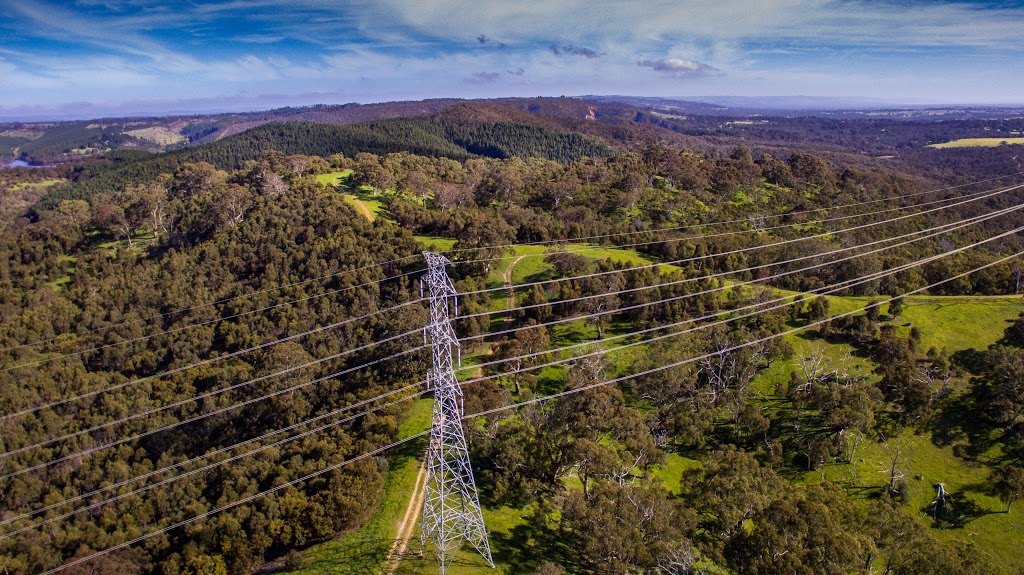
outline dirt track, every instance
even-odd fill
[[[425,465],[421,463],[414,487],[413,493],[401,523],[398,528],[398,536],[392,546],[384,563],[383,574],[391,575],[399,566],[406,552],[408,545],[416,526],[422,507],[425,490],[426,472]]]

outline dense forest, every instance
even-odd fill
[[[61,172],[69,185],[52,189],[0,239],[0,533],[0,568],[13,575],[38,573],[303,477],[397,440],[409,404],[397,404],[278,446],[265,434],[312,420],[341,421],[348,406],[390,392],[411,397],[427,368],[420,331],[426,316],[415,277],[423,267],[415,234],[448,238],[463,317],[456,324],[466,354],[482,365],[464,384],[466,413],[478,413],[565,390],[584,390],[547,402],[476,418],[467,430],[485,505],[531,510],[525,529],[535,546],[510,560],[517,573],[888,573],[897,574],[1016,573],[969,539],[938,534],[963,522],[964,513],[908,508],[899,458],[865,490],[801,478],[832,464],[852,463],[866,444],[897,451],[901,434],[961,443],[965,458],[996,450],[987,487],[1010,506],[1024,495],[1024,398],[1017,380],[1024,367],[1024,319],[1011,324],[997,346],[967,354],[923,346],[920,328],[899,324],[901,297],[936,283],[929,295],[1003,295],[1020,293],[1020,236],[987,241],[1023,225],[1022,191],[1000,151],[965,163],[1000,165],[990,181],[954,189],[888,170],[841,164],[803,151],[778,156],[746,146],[695,152],[654,141],[616,152],[586,136],[511,122],[450,123],[395,120],[348,127],[275,122],[211,144],[159,155],[126,150]],[[302,567],[300,550],[360,526],[380,505],[390,461],[387,454],[353,463],[64,571],[164,575],[245,573],[288,555],[288,568]],[[518,308],[493,321],[488,312],[508,295],[487,283],[516,244],[545,244],[543,284],[527,285],[510,296]],[[780,334],[802,326],[865,362],[866,372],[796,348]],[[153,485],[202,455],[224,462],[243,441],[253,453],[136,495],[125,482],[144,474]],[[586,257],[569,249],[581,238],[665,264],[640,268],[612,258]],[[854,313],[831,310],[824,290],[844,282],[830,294],[893,301]],[[801,363],[768,391],[756,388],[758,375],[798,357]],[[647,342],[635,332],[673,327],[688,320],[703,330]],[[627,342],[641,348],[625,355],[567,353],[554,348],[587,342],[608,353]],[[372,193],[384,210],[372,223],[345,200]],[[694,462],[673,472],[674,491],[656,472],[671,456]],[[685,356],[703,360],[602,386],[603,381],[670,365]],[[775,289],[801,292],[777,306]],[[573,366],[534,370],[558,358]],[[952,424],[964,413],[977,413],[977,422]],[[337,174],[337,184],[322,184],[320,174]],[[70,499],[87,508],[68,516]]]

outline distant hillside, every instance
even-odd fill
[[[268,123],[216,142],[161,154],[123,151],[110,154],[110,163],[90,166],[91,174],[70,186],[47,194],[34,206],[34,210],[51,209],[64,199],[82,199],[135,182],[154,178],[161,173],[173,173],[184,163],[204,161],[224,170],[240,169],[248,160],[254,160],[267,150],[275,150],[288,154],[315,155],[325,157],[338,153],[353,156],[360,152],[383,154],[402,151],[424,156],[463,159],[478,156],[497,158],[522,157],[537,157],[568,163],[583,157],[598,157],[610,155],[612,151],[607,146],[583,134],[512,122],[457,122],[451,119],[437,118],[430,120],[403,119],[342,126],[306,121],[276,122]]]

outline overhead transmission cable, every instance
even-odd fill
[[[23,447],[5,454],[0,454],[0,457],[4,457],[37,447],[41,447],[52,443],[99,430],[99,429],[112,426],[125,421],[151,414],[155,412],[174,407],[193,401],[204,398],[202,395],[198,398],[194,398],[180,401],[175,404],[171,404],[157,409],[130,416],[117,421],[113,421],[90,429],[84,430],[55,439]],[[1005,209],[995,213],[976,217],[964,222],[959,222],[952,224],[947,224],[934,229],[948,228],[952,227],[955,229],[961,228],[976,222],[972,221],[973,220],[981,221],[1002,215],[1009,212],[1020,208],[1020,206]],[[777,276],[782,275],[787,275],[790,273],[796,273],[800,271],[806,271],[806,269],[810,269],[839,262],[844,260],[871,254],[888,248],[881,248],[872,252],[868,252],[864,254],[859,254],[836,261],[821,263],[802,270],[797,270],[782,274],[777,274]],[[587,297],[607,297],[616,293],[623,293],[640,289],[644,289],[648,287],[652,288],[657,286],[645,286],[645,288],[633,288],[629,290],[621,290],[618,292],[605,293]],[[889,238],[891,239],[880,240],[849,249],[855,249],[869,245],[888,241],[892,241],[900,238]],[[905,237],[909,235],[916,235],[928,230],[906,234],[900,237]],[[229,390],[233,388],[229,388],[215,392],[210,393],[212,394],[221,393]],[[932,233],[932,236],[947,232],[949,230]],[[568,303],[566,302],[554,302],[554,304],[538,304],[541,305],[556,305],[559,303]],[[690,294],[682,297],[693,297],[701,294]],[[817,254],[813,256],[808,257],[821,257],[822,254]],[[250,383],[248,382],[234,387],[238,387]],[[486,312],[479,315],[488,315],[490,312]],[[919,238],[916,240],[911,241],[917,241],[925,238]],[[780,265],[788,262],[779,262]],[[187,420],[180,423],[186,423],[189,421]],[[807,257],[797,259],[809,259]],[[255,400],[264,399],[262,398],[258,398]],[[197,418],[205,417],[205,415],[204,415]],[[666,284],[657,284],[661,286]],[[624,311],[620,309],[615,311]],[[601,316],[606,314],[597,314]],[[730,272],[734,274],[738,272]],[[727,288],[719,288],[723,290]],[[551,322],[555,324],[559,322]],[[844,250],[836,250],[839,251],[846,251]],[[610,310],[608,313],[612,313]]]
[[[706,234],[687,236],[679,236],[631,243],[615,244],[611,247],[621,249],[694,240],[703,240],[720,237],[767,232],[803,226],[817,225],[902,211],[956,200],[975,199],[986,199],[999,188],[972,193],[953,198],[948,198],[870,212],[837,216],[822,219],[791,223],[767,227],[759,227]],[[548,257],[549,253],[520,254],[465,260],[456,260],[455,263],[465,265],[469,264],[525,258]],[[586,246],[572,249],[570,253],[579,254],[591,251],[608,249],[609,246],[598,245],[594,246]],[[1014,188],[1009,188],[995,193],[1002,193]]]
[[[661,266],[674,265],[716,257],[722,257],[762,249],[781,246],[813,239],[819,239],[895,222],[935,212],[1024,188],[1024,183],[1016,186],[1002,189],[983,196],[961,201],[957,203],[908,214],[876,222],[871,222],[851,227],[823,233],[784,240],[772,243],[745,247],[717,253],[690,257],[672,261],[653,263],[617,270],[598,272],[563,278],[559,278],[509,286],[502,286],[462,292],[461,296],[489,293],[537,285],[545,285],[566,281],[584,279],[647,269],[657,268]],[[457,266],[460,262],[454,262]]]
[[[731,270],[654,284],[542,303],[530,304],[499,310],[491,310],[464,315],[459,319],[469,319],[491,315],[515,313],[519,311],[582,301],[673,286],[750,272],[772,267],[786,265],[800,261],[819,258],[923,234],[932,234],[926,237],[932,237],[982,221],[994,218],[1024,208],[1024,204],[965,220],[912,232],[895,237],[882,239],[825,252],[812,254],[735,270]],[[773,276],[770,279],[849,260],[860,255],[852,256]],[[728,286],[684,296],[675,299],[706,294],[724,290]],[[474,338],[501,335],[507,332],[493,332],[474,336]],[[882,249],[890,249],[925,239],[919,238]],[[588,276],[569,276],[560,280],[580,279]],[[544,282],[536,282],[532,284],[521,284],[523,288],[538,285]],[[634,267],[614,271],[629,272]],[[633,306],[625,309],[632,309],[640,306]]]
[[[713,314],[698,318],[693,318],[671,324],[657,326],[641,330],[613,336],[597,341],[584,342],[577,344],[564,347],[554,350],[536,352],[474,365],[471,367],[462,368],[458,371],[464,371],[468,369],[476,369],[493,365],[515,361],[555,353],[560,353],[577,348],[629,337],[634,337],[641,334],[664,330],[681,325],[692,323],[714,318],[724,314],[731,314],[749,309],[761,308],[772,303],[786,301],[782,306],[759,310],[755,313],[731,318],[725,321],[732,321],[739,319],[748,317],[790,305],[788,300],[798,296],[794,295],[776,299],[772,301],[762,302],[744,307],[726,310],[721,310]],[[900,266],[879,272],[860,278],[856,278],[839,283],[832,286],[828,286],[811,290],[808,293],[820,292],[828,288],[825,294],[846,289],[850,287],[878,279],[882,277],[890,275],[946,257],[977,246],[990,241],[1016,233],[1017,229],[975,244],[939,254],[927,257],[921,260],[904,264]],[[265,434],[259,438],[224,448],[209,454],[159,470],[155,470],[140,477],[125,481],[97,491],[103,491],[142,479],[148,476],[165,471],[166,469],[175,467],[186,464],[197,459],[209,457],[240,446],[256,440],[265,438],[294,428],[298,426],[310,423],[315,420],[309,420],[311,421],[301,422],[287,428]],[[677,332],[654,338],[642,340],[623,346],[604,350],[583,356],[578,356],[566,359],[562,361],[554,362],[531,368],[531,370],[575,360],[593,355],[598,355],[616,351],[634,345],[646,344],[661,339],[695,331],[709,326],[702,326],[693,330],[688,330],[685,332]],[[808,269],[834,264],[844,260],[839,260],[815,265],[810,267],[781,273],[774,276],[757,280],[753,280],[732,286],[728,286],[708,291],[716,291],[738,287],[738,286],[757,282],[769,281],[778,277],[809,270]],[[643,304],[633,307],[641,307],[661,304],[668,300],[677,299],[680,297],[694,297],[701,294],[689,294]],[[361,403],[378,400],[398,392],[414,387],[419,384],[416,384],[402,389],[369,399]],[[528,326],[518,329],[531,329],[539,327],[543,327],[564,321],[566,320],[558,320],[560,321]],[[1019,207],[1002,210],[998,213],[989,215],[987,217],[995,217],[1016,209],[1021,209]],[[617,313],[623,311],[627,308],[619,308],[614,310],[609,310],[596,315],[601,315]],[[52,505],[34,513],[43,511],[69,503],[69,500]],[[465,383],[470,383],[495,377],[499,377],[505,374],[497,374],[491,377],[471,380]],[[19,519],[31,514],[16,517],[5,521],[0,521],[0,525]],[[316,419],[327,417],[350,408],[342,408],[344,409],[320,416]],[[851,257],[859,257],[880,251],[882,250],[873,250],[875,251],[856,255]],[[965,222],[956,225],[963,227],[977,222]],[[95,494],[96,492],[93,492],[74,499],[72,501]],[[229,459],[229,461],[254,452],[252,451],[239,456]],[[334,374],[321,379],[327,379],[335,377],[340,374]],[[567,318],[571,321],[576,321],[582,318],[576,317],[574,318]],[[882,248],[883,249],[888,249],[893,246]],[[420,396],[423,392],[414,395]],[[308,433],[300,435],[303,436],[308,435]],[[255,398],[258,400],[264,398]],[[277,445],[280,443],[276,443],[272,445]],[[798,294],[802,296],[806,294]]]
[[[340,468],[350,463],[382,453],[397,446],[425,436],[429,433],[425,431],[406,438],[401,439],[296,479],[227,504],[113,546],[70,561],[40,574],[49,575],[143,541],[218,513],[238,506]],[[820,320],[814,321],[799,327],[713,352],[631,374],[516,403],[482,411],[464,416],[464,419],[471,419],[550,400],[666,370],[782,337],[824,324],[837,318],[849,316],[891,302],[895,297]],[[1024,255],[1022,251],[962,273],[907,292],[904,296],[921,292]]]
[[[267,311],[349,291],[359,288],[378,284],[382,282],[422,273],[426,270],[420,269],[414,271],[396,275],[380,280],[330,291],[280,303],[254,310],[236,313],[229,316],[220,317],[170,329],[147,335],[119,341],[87,349],[49,357],[0,369],[1,373],[23,368],[32,367],[52,362],[58,360],[73,357],[155,338],[160,336],[173,334],[191,329],[234,319]],[[112,329],[128,324],[123,323],[97,329]],[[65,334],[47,341],[52,341],[68,335],[75,336],[80,334]],[[20,347],[37,344],[27,344]]]
[[[92,428],[65,435],[61,437],[37,443],[19,448],[0,455],[1,458],[25,451],[96,431],[122,423],[130,420],[149,415],[156,412],[161,411],[175,407],[213,395],[225,392],[258,381],[248,382],[213,392],[194,398],[184,400],[144,412],[136,414],[100,425]],[[958,229],[974,223],[999,216],[1021,208],[1021,206],[1016,206],[999,211],[992,214],[988,214],[963,221],[936,227],[935,230],[942,230],[933,232],[930,236],[915,239],[903,244],[909,243],[951,231],[943,228]],[[682,282],[667,282],[662,284],[656,284],[652,286],[644,286],[637,288],[633,288],[600,294],[543,304],[534,304],[538,306],[563,304],[582,299],[587,299],[600,298],[648,289],[652,289]],[[820,263],[810,267],[777,274],[771,278],[765,278],[764,281],[812,269],[879,252],[897,246],[890,246],[865,253],[853,255],[839,260]],[[889,238],[844,249],[836,250],[832,253],[862,248],[874,244],[894,241],[909,236],[918,235],[931,230],[922,230],[894,238]],[[781,265],[795,261],[820,257],[831,254],[814,254],[816,255],[798,258],[788,261],[765,265],[759,267],[768,267],[772,265]],[[713,290],[707,290],[704,292],[679,296],[677,299],[692,297],[715,291],[720,291],[729,288],[724,286]],[[724,272],[710,276],[711,277],[718,275],[730,275],[734,273],[740,273],[745,270],[738,270],[731,272]],[[570,318],[549,323],[560,323],[566,321],[574,321],[580,318]],[[491,312],[482,312],[479,314],[473,314],[464,317],[473,317],[481,315],[490,315]],[[281,373],[286,373],[293,370],[292,368]],[[616,312],[626,311],[620,308]],[[531,306],[526,306],[518,309],[524,309]],[[407,332],[407,335],[416,332]],[[610,309],[607,313],[613,313]],[[607,315],[604,313],[595,315]],[[306,366],[301,366],[295,369],[301,368]],[[264,376],[264,379],[271,376]],[[649,303],[647,305],[653,305]]]
[[[470,368],[463,368],[459,370],[462,371],[469,369],[475,369],[518,360],[525,359],[557,352],[560,353],[577,348],[602,343],[606,343],[612,340],[633,337],[646,333],[667,329],[681,325],[691,323],[695,323],[707,319],[712,319],[720,315],[734,313],[748,309],[760,308],[771,303],[788,300],[796,296],[788,296],[776,300],[767,302],[763,302],[740,308],[726,310],[722,310],[713,314],[700,318],[694,318],[672,324],[657,326],[642,330],[617,335],[598,341],[584,342],[554,350],[537,352],[513,357],[500,360],[497,360],[475,365]],[[826,293],[830,293],[851,287],[852,285],[856,285],[877,279],[883,276],[892,275],[901,271],[933,261],[976,246],[985,242],[980,242],[973,246],[969,246],[935,256],[931,256],[918,261],[905,264],[896,268],[873,274],[864,278],[856,278],[851,280],[847,280],[831,287]],[[729,286],[708,291],[716,291],[737,287],[741,285],[763,281],[769,281],[774,278],[796,273],[817,267],[838,263],[838,261],[832,261],[801,269],[784,272],[768,278],[762,278],[758,280],[752,280],[736,286]],[[645,340],[642,340],[629,345],[601,351],[591,355],[601,354],[618,350],[633,345],[645,344],[658,339],[679,335],[681,333],[673,333],[667,335]],[[134,479],[124,481],[106,489],[116,487],[139,480],[153,474],[161,472],[168,468],[163,468],[160,470],[155,470],[149,473]],[[289,430],[300,425],[311,423],[313,420],[299,423],[284,429],[264,434],[260,439]],[[223,448],[213,453],[202,456],[204,458],[235,448],[256,440],[250,440],[241,444]],[[530,329],[538,327],[544,327],[555,323],[559,323],[565,320],[560,320],[557,322],[550,322],[543,324],[529,326],[519,329]],[[609,310],[598,315],[617,313],[625,310],[623,308],[613,310]],[[642,306],[658,305],[668,300],[661,300],[644,304]],[[1011,210],[1020,208],[1010,208],[999,213],[993,214],[986,217],[995,217]],[[388,393],[366,401],[371,401],[382,398],[397,392]],[[66,504],[69,502],[65,501],[43,509],[48,509]],[[873,253],[882,250],[873,250],[875,251],[856,255],[851,257],[859,257]],[[727,321],[748,317],[753,314],[745,314],[747,315],[732,318]],[[963,227],[976,222],[965,222],[957,225]],[[680,297],[694,297],[701,294],[688,294]],[[756,313],[761,313],[777,308],[772,308],[760,310]],[[815,290],[811,290],[811,293],[820,291],[826,288],[818,288]],[[564,361],[571,361],[579,358],[582,356],[577,356]],[[332,415],[338,412],[331,412],[333,413],[321,416],[317,419]],[[229,459],[229,461],[248,454],[253,452],[248,453]],[[175,467],[189,462],[183,462],[170,467]],[[332,374],[333,375],[326,378],[333,378],[340,374]],[[581,318],[569,318],[569,320],[575,321]],[[95,493],[91,493],[81,497],[86,497]],[[0,521],[1,525],[9,521]],[[303,436],[308,435],[308,433],[301,435]],[[14,519],[25,517],[20,516]],[[481,381],[479,379],[471,381]],[[1003,236],[997,236],[996,239]],[[883,249],[889,249],[891,246]],[[277,445],[280,443],[276,443],[272,445]],[[667,298],[670,300],[675,298]],[[785,305],[789,305],[788,301]],[[552,364],[544,364],[547,366]],[[256,398],[258,400],[264,398]],[[1008,235],[1012,232],[1003,235]]]
[[[749,217],[744,219],[722,220],[677,226],[606,234],[572,238],[548,240],[532,242],[484,246],[488,248],[506,248],[520,246],[536,246],[549,245],[568,242],[579,242],[617,237],[673,231],[749,222]],[[909,198],[972,186],[1024,175],[1024,171],[1018,173],[995,177],[968,183],[918,192],[825,207],[802,210],[776,214],[765,215],[764,218],[779,218],[831,210],[835,210]],[[448,249],[446,253],[456,253],[466,251],[474,251],[481,248],[473,248]]]
[[[401,309],[419,303],[422,299],[415,299],[391,307],[308,330],[289,336],[266,342],[247,348],[231,352],[147,376],[126,381],[121,383],[29,408],[6,414],[0,416],[0,422],[16,417],[22,416],[94,396],[103,393],[116,390],[202,366],[207,365],[297,339],[316,333],[336,328],[350,323],[367,319],[377,315]]]
[[[354,420],[369,414],[420,397],[428,392],[424,389],[420,391],[343,418],[233,456],[162,479],[157,482],[86,505],[58,515],[51,516],[28,525],[0,534],[0,540],[5,539],[35,528],[71,517],[78,514],[166,485],[183,478],[212,469],[269,449],[278,447]],[[127,479],[15,516],[0,520],[0,526],[37,516],[48,511],[90,498],[199,461],[210,458],[337,415],[382,399],[421,387],[424,381],[396,389],[317,416],[205,454],[170,465]]]
[[[801,326],[715,351],[646,370],[591,384],[549,395],[522,401],[515,404],[486,410],[466,416],[467,418],[484,416],[499,412],[549,400],[648,375],[714,357],[744,348],[763,343],[828,323],[836,319],[851,316],[857,313],[889,303],[896,299],[922,292],[946,283],[957,280],[992,266],[998,265],[1024,255],[1024,250],[1016,253],[920,288],[916,288],[898,296],[870,303],[862,307],[808,323]],[[1024,230],[1023,226],[1016,231]]]
[[[774,243],[738,249],[720,253],[688,258],[682,260],[637,266],[620,270],[587,274],[579,276],[534,282],[528,285],[545,285],[573,279],[582,279],[607,275],[613,273],[624,273],[628,271],[653,268],[663,265],[670,265],[712,257],[719,257],[811,239],[823,237],[893,222],[983,199],[1018,189],[1024,185],[1017,185],[995,191],[986,191],[986,195],[912,214],[908,214],[887,220],[865,224],[832,232],[792,239]],[[288,337],[245,349],[190,365],[122,383],[107,389],[119,389],[126,386],[201,365],[210,363],[289,340]],[[0,421],[55,406],[103,392],[105,390],[97,390],[87,394],[51,403],[34,408],[0,416]],[[421,300],[414,300],[390,308],[299,334],[289,337],[295,339],[319,331],[332,328],[347,323],[416,303]],[[465,292],[462,296],[508,290],[507,286]],[[512,287],[525,287],[527,283]]]
[[[469,384],[524,372],[532,371],[621,350],[695,332],[791,306],[791,299],[808,294],[829,295],[862,284],[904,271],[923,264],[938,260],[985,243],[1010,236],[1024,231],[1024,226],[974,244],[932,256],[887,270],[876,272],[864,277],[847,280],[831,286],[820,287],[808,291],[734,309],[720,310],[712,314],[609,337],[605,339],[579,343],[551,350],[528,353],[505,359],[494,360],[469,367],[460,368],[456,371],[463,371],[522,360],[545,355],[559,353],[577,348],[662,330],[711,319],[749,309],[755,309],[752,312],[708,323],[700,324],[690,328],[628,343],[619,346],[552,361],[537,365],[467,380],[462,384]],[[763,307],[774,303],[778,304],[771,307]]]
[[[704,316],[656,326],[642,330],[613,335],[602,339],[578,343],[553,350],[544,351],[515,356],[510,360],[520,360],[607,342],[715,318],[721,315],[730,314],[750,309],[756,309],[772,303],[786,301],[783,305],[763,311],[769,311],[790,305],[789,300],[811,294],[827,295],[885,277],[947,257],[992,241],[1011,236],[1024,229],[1021,227],[966,246],[947,251],[864,276],[841,281],[836,284],[815,288],[794,294],[737,308],[723,309]],[[632,309],[660,305],[672,301],[691,298],[709,293],[731,289],[760,282],[766,282],[776,278],[817,268],[868,255],[889,249],[895,246],[889,246],[839,260],[817,264],[805,268],[784,272],[772,276],[708,290],[626,307],[606,310],[588,315],[591,317],[615,314]],[[569,321],[578,321],[589,316],[577,316],[569,318],[518,327],[505,331],[508,333],[547,327]],[[500,359],[458,368],[456,371],[467,371],[507,362],[509,360]],[[751,316],[747,315],[732,317],[729,321]],[[475,336],[459,340],[465,342],[477,338]],[[646,343],[654,339],[646,339],[636,343]],[[671,334],[677,335],[683,332]]]
[[[87,456],[100,451],[158,433],[166,431],[216,415],[230,411],[290,392],[374,365],[419,351],[424,346],[418,346],[369,362],[309,381],[226,406],[152,429],[140,432],[128,437],[123,437],[107,443],[14,471],[0,476],[1,480],[46,468],[62,462]],[[0,455],[1,459],[11,455],[91,432],[133,419],[136,416],[129,416],[58,438],[23,447]],[[288,370],[290,372],[328,361],[335,358],[329,356]],[[220,393],[280,374],[271,374],[254,380],[216,391]],[[198,398],[191,398],[175,403],[182,404],[194,401]],[[161,408],[148,411],[150,415],[165,408]]]
[[[152,537],[184,526],[199,520],[252,501],[264,496],[296,485],[313,478],[338,469],[356,461],[377,455],[397,446],[427,435],[428,431],[417,434],[391,443],[348,459],[263,491],[253,494],[231,503],[216,508],[152,532],[134,538],[111,547],[71,561],[44,572],[39,575],[50,575],[71,567],[91,560],[111,552],[136,544]]]
[[[115,327],[137,323],[214,306],[244,298],[248,298],[263,294],[295,287],[316,281],[333,278],[343,274],[347,274],[399,263],[421,257],[420,253],[404,257],[347,270],[342,270],[332,273],[287,284],[221,299],[211,302],[152,315],[119,323],[109,326],[94,328],[83,332],[71,334],[63,334],[50,338],[20,345],[5,349],[1,352],[6,352],[51,342],[72,335],[85,335],[99,331],[108,330]],[[355,289],[398,278],[410,274],[400,274],[395,276],[380,279],[344,289]]]

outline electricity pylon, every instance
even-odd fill
[[[425,548],[428,541],[434,545],[441,575],[445,574],[462,542],[466,541],[473,545],[490,565],[494,566],[471,467],[462,423],[463,411],[463,396],[455,375],[452,356],[454,348],[461,358],[459,343],[449,319],[449,303],[453,304],[457,316],[457,293],[445,269],[452,262],[439,254],[424,252],[428,267],[424,280],[429,290],[430,318],[423,335],[430,340],[432,352],[432,367],[427,376],[428,388],[433,388],[434,394],[431,429],[427,457],[427,476],[421,523],[421,546]]]

